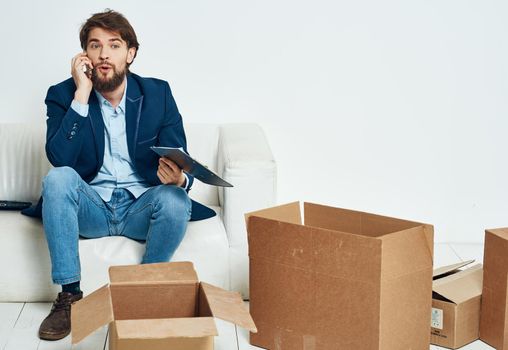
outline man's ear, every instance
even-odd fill
[[[133,47],[128,49],[127,62],[129,64],[131,64],[134,59],[136,51],[136,48]]]

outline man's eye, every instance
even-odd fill
[[[113,48],[115,49],[120,48],[120,45],[116,44],[113,44],[112,47]]]
[[[99,45],[97,44],[90,44],[90,48],[95,49],[99,48]]]

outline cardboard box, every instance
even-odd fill
[[[430,349],[430,314],[432,294],[433,227],[429,225],[360,212],[308,203],[304,203],[304,224],[301,219],[300,204],[297,202],[251,213],[246,215],[249,245],[250,275],[250,310],[259,332],[250,336],[250,343],[264,348],[282,350],[354,350],[377,349],[385,350],[410,349],[415,350]]]
[[[164,349],[181,350],[212,350],[214,346],[214,336],[218,334],[213,317],[229,321],[255,332],[256,328],[239,294],[227,291],[199,281],[192,263],[188,262],[167,263],[110,267],[109,272],[111,283],[102,287],[73,305],[71,310],[72,344],[77,343],[102,326],[110,324],[109,350],[160,350]]]
[[[480,332],[480,339],[499,350],[508,350],[508,294],[507,290],[508,278],[508,228],[496,229],[486,230],[484,252],[484,270],[483,289],[481,313]]]
[[[483,273],[481,264],[477,264],[461,271],[460,268],[470,264],[475,260],[470,260],[434,270],[433,292],[431,326],[431,343],[439,346],[456,349],[476,340],[479,338],[480,311],[482,288],[482,277]]]

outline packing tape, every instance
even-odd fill
[[[315,350],[316,348],[316,340],[315,336],[308,335],[304,335],[303,338],[303,350]]]
[[[274,341],[275,349],[273,350],[282,350],[282,338],[280,330],[277,330],[275,334]]]
[[[316,337],[311,335],[303,335],[303,350],[316,350]],[[280,330],[276,330],[274,336],[274,346],[275,346],[274,350],[284,350],[283,347],[282,333]]]

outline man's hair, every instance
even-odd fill
[[[80,40],[82,49],[86,50],[90,31],[95,28],[101,28],[113,32],[118,33],[122,39],[127,43],[127,47],[136,49],[133,60],[136,57],[139,45],[135,31],[126,18],[120,13],[110,9],[106,9],[105,11],[93,14],[82,26],[80,30]],[[127,63],[127,67],[131,66]]]

